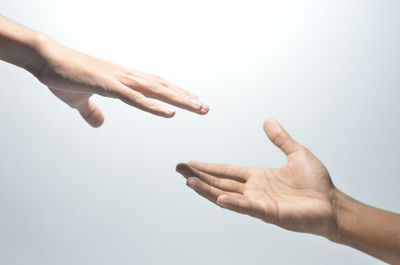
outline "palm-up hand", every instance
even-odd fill
[[[104,118],[99,108],[92,102],[88,99],[94,94],[97,94],[108,97],[117,98],[130,105],[153,114],[164,117],[174,117],[175,111],[165,107],[158,103],[149,99],[156,99],[199,114],[206,114],[208,111],[208,106],[198,101],[197,96],[174,85],[159,77],[130,69],[96,58],[83,54],[65,47],[51,40],[46,39],[40,54],[42,59],[38,69],[31,69],[38,79],[43,83],[59,98],[73,108],[77,109],[86,121],[95,128],[103,124]],[[38,62],[28,62],[36,66]]]
[[[266,222],[275,224],[289,230],[312,233],[327,236],[335,231],[336,225],[335,202],[335,194],[336,190],[332,183],[328,172],[322,163],[307,149],[294,141],[276,120],[267,120],[264,124],[264,129],[270,140],[286,154],[288,161],[286,165],[279,169],[263,168],[253,168],[222,164],[212,164],[192,161],[187,164],[178,164],[177,171],[187,178],[187,185],[202,196],[222,207],[258,218]]]

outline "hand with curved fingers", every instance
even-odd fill
[[[243,214],[249,215],[292,231],[312,233],[323,236],[335,242],[351,246],[378,258],[396,264],[400,264],[400,215],[374,208],[361,203],[349,197],[337,189],[333,184],[326,168],[309,150],[295,141],[276,120],[269,119],[264,124],[264,130],[269,138],[287,157],[288,163],[281,168],[254,168],[223,164],[213,164],[195,161],[178,164],[176,170],[186,178],[187,185],[199,194],[214,203],[224,208]],[[398,226],[393,230],[393,225]]]
[[[328,172],[321,162],[304,147],[296,143],[278,123],[269,119],[264,126],[265,131],[274,144],[280,148],[286,155],[289,163],[280,169],[260,168],[253,168],[222,164],[212,164],[200,162],[191,162],[177,166],[177,170],[187,178],[187,185],[203,196],[222,207],[258,218],[270,223],[276,224],[290,230],[320,234],[331,233],[335,218],[333,209],[334,193],[335,189],[330,179]]]
[[[41,34],[19,25],[0,16],[0,59],[24,68],[29,71],[51,90],[51,92],[71,107],[78,110],[84,119],[93,127],[98,127],[105,121],[100,109],[89,98],[94,94],[119,99],[125,103],[158,116],[169,118],[175,115],[175,111],[151,99],[157,100],[200,114],[206,114],[210,108],[205,104],[200,102],[197,96],[183,89],[176,86],[160,77],[130,69],[96,58],[89,56],[68,48]]]

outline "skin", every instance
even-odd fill
[[[177,166],[177,171],[187,178],[187,185],[202,196],[222,207],[240,213],[249,215],[293,231],[311,233],[323,236],[335,242],[348,245],[392,264],[400,264],[400,215],[371,207],[353,199],[337,189],[333,184],[326,168],[309,150],[294,141],[282,127],[274,120],[267,120],[264,125],[264,130],[272,142],[284,152],[289,161],[284,167],[277,169],[244,167],[221,164],[212,164],[192,161],[186,164],[182,163]],[[156,99],[199,114],[206,114],[210,108],[205,104],[201,103],[195,95],[172,84],[160,77],[140,72],[74,51],[35,31],[26,28],[0,16],[0,59],[25,69],[30,72],[49,88],[52,93],[71,107],[79,111],[82,117],[93,127],[99,127],[104,121],[104,117],[100,110],[89,98],[94,94],[119,99],[127,104],[159,116],[170,118],[176,113],[150,99]]]
[[[310,233],[323,236],[334,242],[347,245],[362,251],[391,264],[400,264],[400,215],[382,210],[366,205],[351,198],[336,188],[332,182],[328,170],[309,150],[292,139],[282,126],[275,120],[269,119],[264,124],[264,129],[268,137],[287,157],[288,163],[280,168],[254,168],[223,164],[213,164],[195,161],[178,164],[176,170],[187,179],[186,184],[200,195],[219,206],[236,212],[254,217],[292,231]]]
[[[17,24],[5,18],[0,16],[0,59],[25,69],[33,74],[41,82],[48,87],[53,94],[71,107],[79,111],[82,117],[93,127],[99,127],[104,121],[104,117],[101,111],[89,98],[94,94],[118,99],[129,105],[162,117],[169,118],[175,116],[175,110],[165,106],[151,99],[158,100],[201,115],[205,114],[209,111],[209,106],[199,101],[197,96],[181,88],[158,76],[144,73],[108,62],[79,52],[68,48],[40,33]]]

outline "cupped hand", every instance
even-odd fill
[[[175,110],[169,108],[151,99],[155,99],[199,114],[206,114],[210,108],[207,105],[200,102],[197,96],[185,90],[174,85],[160,77],[126,68],[100,59],[89,56],[63,46],[51,40],[46,39],[40,51],[42,60],[38,67],[33,71],[35,76],[44,84],[59,98],[71,107],[78,110],[82,116],[88,123],[94,127],[98,127],[103,123],[104,119],[103,115],[99,108],[89,98],[94,94],[118,99],[132,106],[159,116],[168,118],[174,116]]]
[[[177,165],[177,171],[187,178],[187,185],[202,196],[222,207],[236,212],[249,215],[290,230],[317,234],[327,236],[335,232],[336,226],[335,199],[336,190],[325,167],[311,152],[291,138],[282,126],[274,120],[270,119],[264,123],[264,130],[271,141],[284,152],[289,162],[281,168],[254,168],[223,164],[213,164],[193,161],[186,164],[182,163]]]

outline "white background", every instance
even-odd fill
[[[261,167],[280,167],[286,159],[264,136],[261,124],[266,117],[276,117],[297,140],[310,148],[328,167],[336,186],[355,198],[378,207],[399,212],[400,107],[399,103],[400,67],[400,1],[345,0],[329,1],[313,0],[180,1],[144,0],[140,1],[16,0],[1,0],[1,14],[46,34],[66,45],[92,55],[143,71],[156,74],[200,95],[212,108],[205,117],[182,111],[170,120],[152,116],[111,99],[94,98],[106,115],[106,123],[99,129],[89,128],[77,113],[62,103],[27,72],[5,63],[0,64],[0,265],[163,264],[381,264],[377,260],[352,249],[312,235],[293,233],[248,217],[229,212],[213,205],[187,188],[182,177],[173,171],[176,163],[193,159]]]

